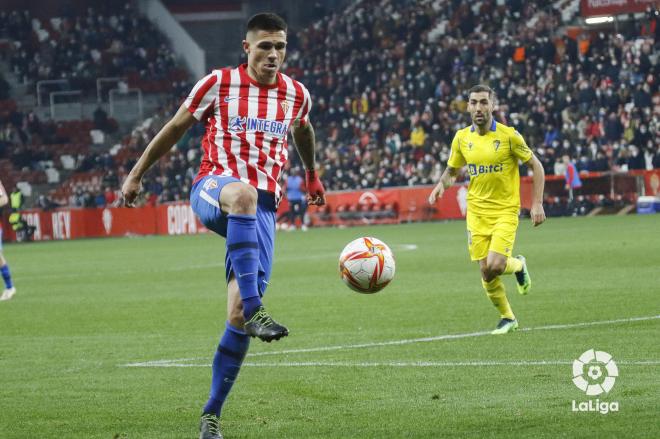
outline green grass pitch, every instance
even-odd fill
[[[477,265],[469,262],[464,222],[456,222],[278,232],[273,276],[265,302],[272,315],[291,329],[290,337],[270,344],[255,341],[222,415],[225,438],[425,438],[456,437],[559,438],[660,437],[660,348],[660,216],[642,216],[552,219],[536,229],[527,220],[520,223],[515,252],[526,255],[534,284],[528,297],[516,295],[513,276],[505,278],[509,299],[524,331],[498,337],[481,334],[494,328],[499,316],[482,291]],[[4,246],[19,293],[10,301],[0,303],[0,438],[194,438],[210,381],[210,362],[224,324],[226,297],[223,278],[224,240],[210,235],[94,240]],[[391,285],[376,295],[359,295],[345,287],[337,274],[337,256],[345,244],[358,236],[375,236],[389,244],[396,255],[397,275]],[[619,402],[618,413],[572,412],[572,403],[591,400],[572,383],[572,361],[589,348],[611,353],[620,371],[613,389],[600,401]]]

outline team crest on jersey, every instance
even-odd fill
[[[218,184],[215,179],[211,178],[210,178],[205,181],[203,186],[204,190],[208,191],[214,189],[218,187]]]
[[[289,104],[288,101],[282,101],[280,104],[282,109],[285,114],[287,114],[289,108]]]
[[[473,146],[473,142],[469,142],[468,145],[468,149],[471,150]]]
[[[498,150],[500,146],[500,142],[499,140],[495,140],[493,143],[493,145],[495,149],[495,151],[499,151]]]

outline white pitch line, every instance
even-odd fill
[[[438,336],[378,342],[349,345],[340,345],[310,348],[273,351],[267,351],[249,354],[247,356],[260,356],[315,352],[331,351],[338,350],[366,348],[427,342],[475,337],[490,335],[491,331],[482,331],[460,334],[451,334]],[[566,329],[579,327],[603,325],[660,319],[660,314],[654,316],[638,317],[622,319],[566,324],[550,325],[528,328],[523,328],[519,331],[530,331],[560,329]]]
[[[379,367],[484,367],[507,366],[537,366],[572,365],[573,361],[542,360],[536,361],[530,361],[523,360],[519,361],[472,361],[440,362],[428,362],[424,361],[416,362],[401,362],[397,361],[387,362],[342,362],[330,361],[296,362],[258,363],[248,362],[243,363],[243,366],[252,367],[360,367],[364,368]],[[163,360],[151,362],[125,364],[123,367],[176,367],[180,368],[195,367],[211,367],[210,363],[201,364],[199,363],[185,363],[175,362],[181,360],[170,360],[173,362],[166,362],[169,360]],[[617,361],[617,365],[651,366],[660,365],[660,360],[655,360],[651,361]]]
[[[489,335],[491,331],[482,331],[459,334],[452,334],[430,337],[389,341],[348,345],[338,345],[313,348],[282,350],[278,351],[269,351],[254,353],[248,353],[248,357],[302,353],[332,351],[350,349],[378,347],[385,346],[410,344],[415,343],[448,340]],[[637,317],[621,319],[587,322],[583,322],[568,324],[548,325],[529,328],[522,328],[521,331],[531,331],[561,329],[622,323],[660,319],[660,314],[655,316]],[[194,361],[200,361],[205,360],[200,358],[190,358],[186,359],[166,360],[160,360],[132,363],[121,365],[123,367],[207,367],[208,365],[191,364],[183,362]],[[340,363],[329,362],[327,363],[314,363],[314,364],[330,366],[344,364]],[[288,363],[271,363],[270,365],[276,366],[279,364],[290,364]],[[256,366],[261,366],[261,364],[253,363],[244,363]],[[657,362],[651,361],[643,364],[657,364]],[[345,363],[347,365],[356,365],[359,363]],[[313,364],[311,363],[289,363],[292,364]],[[386,364],[384,363],[363,363],[366,364]]]
[[[253,367],[481,367],[504,366],[535,366],[558,365],[572,365],[574,361],[555,361],[551,360],[529,361],[469,361],[447,362],[361,362],[289,362],[267,363],[253,363],[247,362],[242,365]],[[660,361],[617,361],[617,365],[659,365]],[[211,364],[205,365],[200,364],[199,367],[207,367]]]

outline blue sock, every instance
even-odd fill
[[[244,332],[233,327],[227,321],[226,329],[220,342],[213,361],[212,370],[212,381],[209,399],[206,404],[203,411],[204,414],[214,414],[219,417],[223,405],[238,375],[243,360],[249,348],[250,338]]]
[[[6,263],[4,266],[0,267],[0,274],[1,272],[7,290],[13,287],[13,285],[10,272],[9,267]]]
[[[247,321],[262,303],[259,294],[257,285],[259,262],[259,249],[257,237],[256,220],[256,215],[240,215],[232,214],[228,216],[227,237],[226,244],[233,271],[238,284],[243,305],[243,314]]]

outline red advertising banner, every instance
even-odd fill
[[[188,203],[155,206],[145,206],[138,208],[117,208],[59,209],[48,211],[33,209],[22,211],[22,215],[26,222],[35,228],[33,237],[34,241],[59,240],[67,240],[81,238],[135,236],[160,234],[165,235],[196,234],[206,231],[194,214]],[[5,240],[10,241],[15,240],[15,235],[9,226],[5,224]]]
[[[161,235],[170,235],[195,234],[207,231],[194,213],[189,203],[177,203],[157,206],[155,216],[156,220],[155,229],[155,233]]]
[[[660,169],[654,169],[656,170],[648,171],[644,172],[645,190],[645,196],[660,196]]]
[[[459,219],[464,217],[467,206],[467,188],[461,185],[452,187],[446,190],[441,199],[433,206],[429,205],[427,200],[433,186],[406,188],[390,188],[386,189],[327,193],[326,198],[326,206],[320,207],[310,206],[309,211],[313,224],[327,225],[343,223],[354,224],[387,223],[394,223],[443,219]],[[284,212],[289,208],[284,203],[280,207],[280,212]]]
[[[652,6],[657,3],[658,0],[581,0],[580,10],[583,17],[625,14],[645,11],[647,7]]]
[[[29,209],[21,212],[24,220],[34,228],[33,240],[37,241],[103,237],[114,237],[144,235],[177,235],[202,233],[208,231],[199,221],[188,203],[181,202],[156,206],[145,206],[138,208],[81,208],[48,210]],[[467,185],[455,185],[445,191],[442,198],[432,206],[427,201],[433,186],[404,187],[345,192],[331,192],[326,194],[326,207],[310,206],[308,211],[314,225],[351,225],[407,222],[465,218],[467,206]],[[593,173],[581,175],[583,181],[582,194],[632,194],[633,203],[643,182],[644,196],[660,196],[660,169],[648,171],[633,171],[626,173]],[[545,185],[546,195],[564,194],[564,176],[547,176]],[[532,178],[522,177],[520,187],[522,208],[530,210],[532,198]],[[3,240],[14,241],[16,237],[5,216],[3,223]],[[279,208],[278,214],[288,211],[288,204],[285,198]]]

